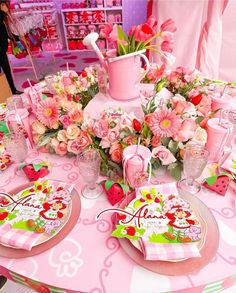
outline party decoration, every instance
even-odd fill
[[[232,175],[223,173],[210,177],[206,178],[204,184],[203,182],[203,186],[223,196],[226,194],[231,179],[233,179]]]
[[[61,226],[63,225],[67,218],[71,208],[71,197],[69,189],[67,189],[63,183],[52,182],[47,180],[48,181],[36,181],[30,187],[23,190],[17,194],[13,195],[3,192],[0,193],[0,226],[9,223],[13,229],[19,229],[29,231],[34,231],[38,233],[45,233],[49,235],[54,235]]]
[[[201,240],[201,226],[199,216],[190,204],[190,203],[179,197],[176,190],[176,194],[161,193],[157,191],[160,187],[152,186],[144,187],[137,189],[136,196],[129,204],[128,206],[123,209],[119,209],[117,217],[118,221],[116,228],[113,232],[112,235],[119,238],[126,238],[134,240],[138,240],[140,237],[145,241],[153,243],[182,243],[197,242]]]
[[[40,178],[42,178],[48,175],[49,173],[48,166],[49,168],[49,163],[47,162],[42,162],[44,163],[32,164],[23,164],[19,166],[20,171],[22,169],[29,180],[30,181],[36,181]]]
[[[219,164],[215,163],[211,165],[213,166],[208,167],[208,170],[210,174],[210,176],[205,179],[203,183],[203,186],[223,196],[225,195],[229,186],[230,182],[230,180],[234,178],[231,174],[225,172],[221,173],[219,173],[218,169],[218,165]]]
[[[126,188],[124,184],[113,182],[115,181],[105,180],[100,183],[107,196],[108,199],[111,204],[114,205],[118,203],[123,199],[124,199],[126,192]]]

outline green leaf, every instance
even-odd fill
[[[200,124],[204,119],[204,117],[199,117],[195,119],[196,124]]]
[[[114,181],[106,180],[105,182],[105,186],[106,190],[109,190],[115,182]]]
[[[167,147],[169,143],[171,140],[172,139],[168,137],[166,138],[162,138],[161,141],[162,145],[166,147]]]
[[[205,180],[209,186],[212,186],[216,181],[218,177],[219,176],[211,176],[213,177],[209,177],[205,179]]]
[[[40,170],[43,166],[42,164],[33,164],[33,166],[36,172]]]
[[[20,170],[24,168],[27,164],[22,164],[17,168]]]
[[[5,121],[0,121],[0,132],[2,132],[6,134],[10,133],[9,132],[8,128]]]
[[[155,86],[155,88],[156,92],[160,92],[161,91],[164,86],[165,88],[165,86],[167,82],[165,78],[161,78],[157,83]]]
[[[178,142],[176,142],[172,140],[170,140],[168,145],[168,149],[170,150],[173,155],[177,155],[176,154],[178,150]]]
[[[177,162],[176,166],[170,169],[170,173],[172,177],[178,181],[181,179],[182,169],[182,164],[178,163]]]
[[[26,190],[22,193],[21,193],[20,197],[24,197],[28,195],[29,193],[30,195],[30,191],[28,189]]]
[[[135,209],[139,208],[142,204],[143,203],[139,200],[141,199],[137,199],[134,203],[133,206]]]
[[[42,96],[42,100],[46,100],[48,97],[44,94],[42,94],[41,98]]]

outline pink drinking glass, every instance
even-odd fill
[[[99,151],[95,149],[89,149],[80,153],[77,157],[77,161],[80,173],[86,183],[86,184],[82,189],[82,194],[85,198],[92,199],[99,197],[102,193],[102,188],[96,183],[99,177],[101,160]]]

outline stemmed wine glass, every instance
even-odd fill
[[[182,180],[178,182],[178,187],[192,194],[194,194],[200,191],[201,187],[201,185],[195,179],[199,178],[207,164],[209,155],[209,151],[204,148],[197,145],[189,145],[184,149],[184,153],[183,168],[185,179]]]
[[[85,198],[92,199],[96,198],[100,196],[102,192],[102,190],[101,186],[97,185],[96,181],[98,180],[100,169],[101,160],[99,151],[95,149],[87,149],[80,153],[77,157],[77,161],[80,173],[86,183],[86,184],[82,189],[82,194]]]

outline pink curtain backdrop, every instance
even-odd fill
[[[236,80],[236,59],[233,53],[236,49],[236,32],[234,28],[236,24],[236,0],[152,0],[152,14],[156,16],[160,23],[169,18],[174,20],[178,29],[175,36],[174,54],[176,57],[176,62],[174,66],[185,66],[191,68],[196,68],[200,70],[207,76],[211,78],[228,80],[232,81]],[[158,61],[158,55],[151,53],[151,59]]]

